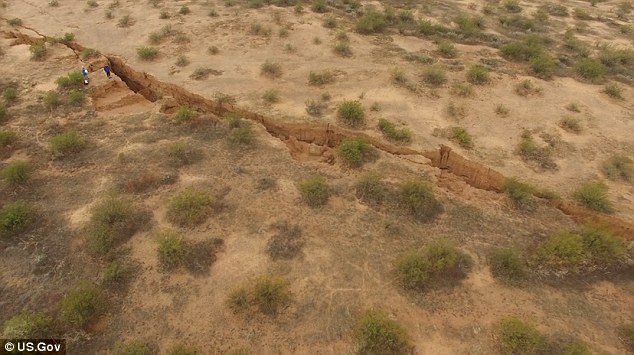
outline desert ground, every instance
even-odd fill
[[[0,0],[0,276],[0,338],[64,338],[70,354],[634,354],[634,5],[626,1],[366,1],[258,1]],[[83,85],[80,68],[88,68],[89,85]]]

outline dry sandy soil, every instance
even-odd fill
[[[71,354],[107,354],[117,342],[140,338],[166,353],[173,344],[188,343],[204,354],[220,354],[243,347],[255,354],[342,354],[355,352],[352,326],[364,309],[380,309],[407,329],[416,354],[489,354],[498,352],[492,326],[502,317],[516,316],[534,323],[543,334],[580,339],[598,354],[620,354],[628,352],[615,330],[634,315],[634,280],[631,273],[593,276],[583,280],[537,280],[524,287],[509,287],[491,276],[486,257],[494,247],[514,245],[529,249],[556,231],[576,227],[575,220],[543,201],[531,214],[514,209],[505,194],[472,187],[459,178],[429,165],[424,157],[412,158],[381,152],[376,160],[359,169],[320,162],[323,149],[314,145],[299,153],[255,122],[256,147],[239,151],[226,145],[227,125],[211,113],[199,113],[210,120],[199,125],[175,124],[171,114],[161,112],[169,97],[153,102],[133,91],[116,75],[108,80],[98,65],[93,66],[85,106],[46,109],[41,102],[45,92],[56,89],[55,78],[88,64],[63,44],[49,44],[45,61],[30,60],[29,46],[4,37],[0,42],[0,81],[18,83],[19,100],[8,108],[10,120],[2,126],[18,133],[18,144],[1,154],[0,167],[13,160],[28,160],[35,169],[30,184],[16,189],[0,184],[0,205],[21,198],[37,204],[39,218],[31,231],[0,244],[0,323],[24,310],[57,314],[59,302],[77,280],[100,280],[106,261],[87,253],[83,236],[91,207],[106,194],[120,190],[121,183],[144,171],[176,176],[176,182],[140,194],[123,193],[152,213],[151,223],[118,248],[119,258],[135,272],[125,287],[106,290],[108,309],[83,330],[66,332]],[[383,139],[375,124],[384,117],[409,128],[413,132],[412,151],[430,151],[444,144],[473,161],[568,197],[584,182],[603,177],[599,165],[614,153],[634,156],[634,89],[624,83],[621,101],[602,93],[602,86],[559,75],[548,81],[529,76],[524,65],[502,59],[497,48],[484,44],[456,44],[458,55],[454,61],[441,58],[432,39],[389,31],[376,35],[357,34],[352,17],[335,10],[340,29],[348,29],[353,56],[344,59],[332,52],[337,30],[321,26],[325,15],[311,12],[309,3],[301,15],[289,7],[264,6],[260,10],[209,1],[164,1],[155,7],[144,1],[118,1],[118,7],[100,0],[95,8],[82,1],[61,0],[55,8],[42,1],[10,0],[0,10],[2,19],[21,18],[25,27],[11,27],[3,20],[0,31],[57,37],[72,31],[78,44],[124,58],[127,66],[211,100],[219,92],[234,96],[238,107],[287,123],[339,125],[335,105],[346,99],[359,99],[366,110],[367,125],[360,131],[379,140]],[[191,242],[221,238],[224,243],[208,273],[193,274],[181,269],[167,273],[160,267],[153,234],[164,227],[176,228],[166,217],[167,203],[174,194],[191,185],[222,194],[223,208],[197,227],[180,229]],[[401,253],[441,238],[452,241],[473,260],[468,276],[457,286],[418,293],[403,290],[396,281],[392,264]],[[376,170],[394,184],[417,176],[430,180],[446,211],[432,223],[421,223],[388,208],[373,209],[355,198],[354,185],[362,171]],[[232,290],[264,273],[278,274],[290,281],[291,303],[276,316],[234,314],[226,305]],[[287,261],[273,260],[264,252],[275,222],[284,220],[299,224],[306,242],[299,257]],[[448,82],[435,89],[421,84],[413,91],[393,83],[390,69],[398,66],[417,84],[426,65],[405,60],[404,53],[421,53],[457,70],[448,71]],[[523,130],[555,136],[554,160],[559,168],[543,171],[523,161],[516,151]],[[489,84],[475,87],[474,96],[463,98],[452,93],[452,83],[465,81],[465,67],[484,59],[498,63]],[[88,148],[72,159],[53,159],[47,147],[50,137],[69,128],[88,138]],[[322,208],[311,208],[302,203],[297,183],[316,174],[326,176],[335,193]],[[630,224],[634,219],[634,186],[628,182],[606,180],[616,217]],[[485,3],[450,2],[411,6],[418,17],[437,18],[461,11],[480,12]],[[169,38],[158,45],[159,57],[145,62],[135,54],[138,46],[149,45],[148,36],[169,24],[189,39],[180,44]],[[608,41],[631,47],[631,41],[607,22],[587,21],[589,28],[578,36],[589,43]],[[168,162],[166,146],[183,139],[202,149],[202,158],[181,168]],[[474,147],[466,150],[437,130],[460,125],[474,137]],[[331,103],[320,118],[307,115],[304,102],[329,92]],[[580,7],[609,17],[616,1],[600,2],[595,8],[582,1],[563,1],[568,8]],[[309,72],[328,69],[337,74],[334,82],[320,87],[307,84]],[[584,129],[580,134],[568,133],[558,125],[563,116],[578,116]],[[527,77],[542,90],[526,98],[513,92],[516,84]],[[260,67],[268,58],[281,64],[282,76],[273,79],[260,74]],[[577,20],[552,17],[551,34],[559,36]],[[270,88],[279,90],[280,102],[266,105],[261,95]],[[197,67],[218,71],[200,81],[189,77]],[[255,21],[272,30],[268,37],[248,33]],[[464,109],[464,116],[453,117],[446,112],[450,101]],[[276,187],[264,191],[257,187],[262,178],[274,179]],[[495,19],[486,17],[488,32],[500,35]],[[505,118],[494,112],[501,103],[511,111]],[[133,19],[130,27],[116,26],[125,14]],[[189,65],[175,66],[178,55],[186,55]],[[525,13],[532,13],[537,5],[521,2]],[[580,113],[569,112],[565,106],[577,102]],[[181,5],[189,6],[191,14],[177,15]],[[169,11],[170,19],[159,19],[160,11]],[[214,56],[207,51],[211,45],[220,49]],[[282,28],[288,29],[288,36],[277,35]],[[213,8],[219,16],[207,16]],[[381,110],[369,110],[377,102]]]

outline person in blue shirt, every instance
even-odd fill
[[[81,72],[83,76],[84,80],[84,85],[88,85],[89,81],[88,76],[88,72],[86,68],[84,67],[82,67]]]
[[[109,79],[110,77],[110,68],[108,64],[106,64],[103,68],[103,69],[106,74]]]

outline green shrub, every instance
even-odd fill
[[[17,140],[15,132],[7,130],[0,130],[0,148],[3,148],[7,147],[13,143]]]
[[[597,211],[607,213],[615,212],[613,206],[607,195],[608,187],[602,182],[590,182],[583,185],[574,192],[573,196],[576,201],[587,208]]]
[[[540,147],[535,141],[530,132],[526,131],[521,135],[521,140],[519,144],[518,151],[524,161],[531,161],[537,163],[541,168],[548,169],[553,169],[557,167],[556,163],[552,160],[551,156],[552,152],[550,146]]]
[[[518,13],[522,11],[519,0],[505,0],[503,4],[507,12],[512,13]]]
[[[61,301],[60,310],[60,316],[61,320],[70,325],[82,328],[97,316],[102,310],[102,305],[101,292],[96,285],[86,281],[80,281],[71,289]]]
[[[152,354],[149,348],[144,342],[137,340],[131,340],[124,343],[117,343],[114,348],[112,352],[113,355],[148,355]]]
[[[317,100],[310,99],[305,102],[306,107],[306,111],[309,115],[314,116],[321,116],[322,112],[327,106],[325,103],[317,101]]]
[[[100,56],[101,53],[98,51],[94,49],[88,48],[84,48],[81,52],[80,57],[81,55],[82,60],[86,60]]]
[[[184,5],[182,6],[181,6],[179,10],[179,14],[184,15],[186,15],[192,12],[191,11],[188,7],[189,6]]]
[[[478,34],[484,27],[484,22],[481,16],[472,16],[461,14],[454,21],[456,24],[460,33],[466,37],[470,37]]]
[[[211,192],[192,188],[188,188],[176,194],[170,201],[168,207],[168,218],[171,222],[183,227],[193,227],[202,223],[206,220],[211,213],[214,205],[215,198]]]
[[[462,127],[453,127],[452,130],[452,139],[458,142],[460,146],[466,149],[470,149],[473,148],[473,140],[470,134]]]
[[[540,7],[545,10],[548,14],[552,16],[565,17],[569,16],[568,9],[566,6],[550,2],[549,2],[545,4]]]
[[[631,322],[620,327],[619,331],[621,339],[630,350],[634,350],[634,321]]]
[[[62,76],[56,79],[56,83],[58,87],[62,88],[81,87],[83,84],[83,78],[82,74],[78,71],[73,71],[75,72],[69,72],[66,76]]]
[[[566,344],[561,347],[561,354],[564,355],[591,355],[593,354],[589,349],[585,343],[578,341],[573,341],[573,342]]]
[[[77,90],[73,90],[68,93],[68,100],[70,104],[74,105],[79,106],[83,104],[85,100],[85,94],[81,91]]]
[[[516,318],[511,317],[500,320],[496,325],[496,336],[501,348],[505,354],[535,354],[544,346],[545,342],[544,338],[534,326]]]
[[[208,49],[208,53],[212,55],[215,55],[219,53],[219,48],[216,46],[210,46]]]
[[[395,265],[398,279],[405,288],[414,289],[421,289],[428,285],[430,277],[429,267],[424,254],[418,251],[411,251],[404,254],[398,258]]]
[[[250,125],[246,124],[241,124],[240,126],[232,129],[228,137],[228,141],[231,146],[235,148],[244,147],[250,147],[254,144],[255,140],[255,136]]]
[[[521,96],[528,96],[532,94],[537,94],[541,93],[541,88],[537,86],[530,80],[526,79],[515,85],[515,93]]]
[[[613,180],[617,180],[621,179],[625,181],[630,182],[634,181],[634,161],[630,158],[624,155],[613,155],[605,161],[602,165],[601,169],[608,179]],[[1,139],[0,140],[0,146],[2,146]]]
[[[23,161],[19,160],[15,160],[7,164],[0,172],[0,176],[5,180],[12,186],[17,186],[25,184],[29,178],[31,173],[31,167],[28,162]]]
[[[337,20],[334,16],[330,15],[325,18],[323,22],[323,26],[326,28],[330,28],[331,29],[336,27],[337,25]]]
[[[503,26],[519,31],[530,32],[535,32],[539,30],[538,22],[534,19],[529,18],[521,15],[510,15],[508,16],[502,16],[498,19]]]
[[[52,324],[52,319],[47,315],[40,313],[34,313],[24,312],[10,318],[4,323],[2,333],[0,333],[1,336],[6,339],[18,339],[41,338],[46,336]]]
[[[606,68],[599,60],[591,58],[583,58],[575,65],[574,69],[577,74],[584,79],[594,82],[601,80],[606,73]]]
[[[61,157],[69,155],[78,153],[84,149],[86,145],[85,140],[75,131],[69,131],[56,135],[51,138],[49,143],[52,154],[57,157]]]
[[[581,111],[578,104],[574,103],[571,103],[565,106],[566,109],[572,112],[576,112],[577,113],[581,112]]]
[[[311,71],[309,74],[309,84],[312,85],[321,86],[327,84],[333,83],[335,81],[335,77],[333,73],[329,70],[325,70],[320,72],[315,72]]]
[[[154,47],[146,46],[142,46],[137,48],[137,54],[142,60],[149,61],[153,60],[157,58],[159,54],[159,50]]]
[[[185,56],[183,55],[179,55],[175,63],[175,65],[180,67],[184,67],[190,64],[190,63],[189,59]]]
[[[384,15],[375,11],[367,11],[358,21],[356,27],[357,32],[364,34],[368,34],[382,32],[385,28],[387,26]]]
[[[51,109],[58,107],[61,103],[60,97],[58,93],[54,91],[48,91],[44,96],[42,100],[45,106]]]
[[[94,206],[91,210],[91,216],[89,224],[86,231],[87,244],[90,251],[95,254],[100,255],[107,255],[117,243],[121,242],[135,233],[144,222],[144,218],[131,202],[126,199],[114,196],[108,196]]]
[[[125,28],[132,26],[135,22],[135,20],[129,15],[123,15],[119,20],[117,24],[118,27]]]
[[[270,104],[279,102],[280,100],[280,94],[278,90],[274,89],[269,89],[263,94],[262,98],[266,103],[270,103]]]
[[[383,202],[388,196],[388,187],[381,179],[380,175],[374,172],[369,172],[360,176],[355,185],[356,196],[360,199],[368,203],[379,204]]]
[[[186,255],[186,245],[182,237],[176,232],[172,230],[167,230],[157,233],[156,238],[158,245],[158,249],[157,249],[159,261],[164,268],[168,269],[172,269],[178,266],[183,262]]]
[[[335,46],[333,50],[338,55],[344,57],[349,57],[353,54],[349,44],[347,41],[339,41]]]
[[[261,23],[257,22],[251,24],[249,30],[249,34],[254,35],[266,36],[266,37],[270,36],[271,32],[271,29],[267,27],[264,27]]]
[[[577,271],[587,260],[587,256],[584,249],[583,238],[577,234],[569,232],[561,232],[552,236],[540,246],[537,252],[537,259],[540,265],[549,269],[560,270],[568,269]]]
[[[104,270],[103,277],[103,283],[110,284],[115,283],[120,281],[124,278],[126,271],[121,262],[115,260],[109,263]]]
[[[314,0],[311,6],[311,10],[314,12],[319,13],[324,13],[328,11],[328,6],[326,0]]]
[[[304,202],[311,207],[316,207],[324,205],[327,201],[329,197],[330,193],[330,189],[325,179],[322,177],[317,176],[305,180],[300,183],[299,187],[300,193]]]
[[[14,87],[8,87],[3,91],[2,95],[6,103],[10,103],[14,102],[17,98],[18,92],[16,88]]]
[[[604,89],[604,93],[605,93],[609,96],[616,99],[623,99],[622,94],[624,90],[623,87],[615,83],[610,83],[606,85]]]
[[[426,182],[422,180],[411,180],[405,182],[400,186],[399,195],[400,203],[405,210],[415,218],[425,222],[430,221],[440,214],[443,210],[442,204],[436,200],[431,186]]]
[[[581,121],[580,119],[574,117],[566,116],[559,121],[559,126],[566,130],[566,131],[579,134],[582,130]]]
[[[489,74],[489,70],[484,66],[479,64],[475,64],[470,66],[467,72],[467,80],[471,83],[477,85],[484,85],[490,81]]]
[[[180,140],[171,144],[167,148],[167,155],[173,162],[175,166],[179,167],[192,164],[202,159],[203,154],[201,149],[192,145],[189,141],[185,140]]]
[[[426,287],[431,286],[435,283],[464,277],[463,264],[463,256],[453,244],[443,240],[438,240],[430,243],[424,251],[409,251],[397,258],[395,265],[397,277],[399,281],[405,288],[414,289],[422,289]]]
[[[233,291],[229,296],[228,300],[228,304],[234,313],[242,312],[248,309],[250,305],[250,297],[249,292],[246,288],[242,287]]]
[[[41,60],[45,59],[47,52],[47,51],[46,47],[44,43],[35,43],[37,44],[32,44],[29,49],[31,53],[31,58],[34,60]]]
[[[7,111],[5,106],[1,104],[0,105],[0,122],[4,122],[7,116]]]
[[[366,311],[356,324],[355,331],[355,338],[359,354],[407,354],[411,352],[410,338],[402,327],[382,313],[375,311]]]
[[[195,355],[199,354],[199,353],[196,348],[180,344],[170,348],[167,353],[167,355]]]
[[[504,282],[513,283],[519,282],[527,276],[526,263],[521,254],[517,249],[511,248],[496,248],[489,256],[490,269],[493,276],[504,281]]]
[[[190,106],[186,105],[182,106],[181,105],[175,114],[175,120],[180,123],[186,122],[190,120],[195,116],[195,112]]]
[[[527,211],[534,210],[536,206],[535,201],[533,195],[535,192],[535,188],[528,184],[520,182],[517,178],[507,178],[502,186],[503,190],[511,200],[516,208]]]
[[[412,134],[410,130],[406,128],[396,128],[395,124],[387,120],[382,118],[383,119],[379,119],[378,126],[379,129],[388,140],[399,142],[407,142],[411,141]]]
[[[549,79],[553,76],[555,69],[556,65],[554,61],[550,55],[545,54],[541,54],[534,57],[529,60],[529,64],[531,71],[534,75],[543,79]]]
[[[525,37],[520,41],[513,42],[503,45],[500,50],[505,58],[520,61],[528,61],[532,58],[545,54],[544,40],[539,35],[532,34]]]
[[[356,168],[360,167],[369,159],[373,152],[373,148],[366,140],[362,139],[347,138],[341,141],[336,150],[338,155],[344,162],[348,166]]]
[[[578,8],[574,8],[573,13],[574,18],[580,20],[592,20],[592,16],[585,9],[577,7]]]
[[[261,73],[269,77],[275,78],[280,77],[282,73],[281,66],[279,63],[268,60],[266,60],[261,66]]]
[[[337,110],[338,118],[346,125],[350,127],[355,128],[359,127],[364,124],[365,120],[365,113],[362,104],[358,101],[352,101],[344,101],[339,105]]]
[[[0,236],[8,236],[16,234],[22,231],[35,220],[35,215],[33,207],[29,204],[23,201],[18,201],[5,204],[0,210]]]
[[[290,297],[288,290],[288,282],[284,279],[280,277],[269,275],[264,275],[256,279],[253,291],[253,298],[255,303],[261,312],[273,315],[277,313],[279,309],[289,303]]]
[[[589,256],[589,261],[593,267],[601,269],[622,263],[627,259],[628,251],[624,241],[614,236],[611,232],[604,228],[592,226],[586,226],[580,233],[584,247],[585,253]]]
[[[435,86],[439,86],[445,83],[447,80],[446,74],[444,69],[438,65],[431,65],[424,70],[423,77],[424,82],[430,85]]]
[[[10,26],[20,26],[24,23],[23,22],[20,18],[11,18],[13,19],[8,19],[7,22]]]
[[[94,0],[88,0],[87,3],[88,6],[92,8],[98,7],[99,6],[97,2]]]
[[[450,42],[446,41],[440,41],[438,44],[438,50],[441,55],[445,58],[453,58],[457,57],[457,50],[454,45]]]

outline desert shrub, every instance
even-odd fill
[[[186,245],[181,235],[172,230],[164,230],[156,234],[156,240],[158,244],[157,252],[159,261],[162,266],[167,269],[173,269],[181,264],[186,256]]]
[[[347,100],[349,101],[344,101],[338,106],[337,110],[337,114],[340,121],[346,125],[350,127],[355,128],[359,127],[364,124],[365,120],[365,113],[362,105],[359,101],[353,100]]]
[[[179,10],[179,14],[183,15],[187,15],[187,14],[191,13],[191,11],[188,6],[184,5],[182,6],[181,6]]]
[[[219,48],[216,46],[210,46],[208,49],[208,53],[212,55],[215,55],[219,53]]]
[[[500,47],[500,50],[505,58],[520,61],[528,61],[532,58],[545,54],[544,40],[539,36],[534,34],[532,35],[528,35],[520,41],[511,42]]]
[[[318,13],[323,13],[328,12],[328,6],[326,0],[315,0],[312,2],[311,9],[312,11]]]
[[[630,182],[634,181],[634,161],[630,158],[624,155],[614,155],[604,161],[601,167],[602,171],[608,179],[613,180],[622,180]],[[2,145],[0,139],[0,146]]]
[[[310,99],[305,102],[306,109],[305,107],[305,109],[308,114],[312,116],[321,116],[322,112],[326,107],[326,105],[322,102],[317,101],[317,100]]]
[[[86,141],[75,131],[66,131],[68,132],[61,133],[54,136],[49,140],[50,149],[53,155],[57,157],[61,157],[78,153],[84,149],[86,145]]]
[[[566,116],[559,121],[559,126],[566,130],[566,131],[579,134],[582,130],[581,121],[580,119],[574,117]]]
[[[518,31],[533,32],[540,30],[538,22],[534,19],[529,18],[521,15],[511,15],[507,16],[503,16],[499,18],[500,23],[504,26]]]
[[[631,67],[634,63],[634,50],[628,48],[622,47],[618,47],[614,45],[603,44],[598,46],[599,48],[598,59],[609,69],[614,71],[618,69],[622,66],[627,67]]]
[[[94,0],[88,0],[87,3],[88,6],[92,8],[98,7],[100,5]]]
[[[368,203],[379,204],[383,202],[388,196],[388,186],[381,180],[381,176],[374,172],[369,172],[360,176],[355,185],[356,196],[360,199]]]
[[[467,72],[467,80],[471,83],[477,85],[484,85],[490,81],[489,74],[489,70],[484,66],[479,64],[475,64],[470,66]]]
[[[169,220],[179,226],[184,227],[193,227],[204,222],[212,212],[215,202],[215,198],[213,194],[207,191],[192,188],[188,188],[176,194],[169,202],[167,215]]]
[[[341,141],[336,150],[338,155],[344,162],[348,166],[356,168],[360,167],[372,156],[374,151],[371,145],[365,139],[359,139],[349,138]]]
[[[135,22],[135,20],[129,15],[123,15],[119,20],[117,26],[119,27],[126,28],[132,26]]]
[[[502,350],[506,354],[535,354],[544,346],[545,342],[544,338],[534,326],[514,317],[504,318],[497,323],[495,328],[496,337]]]
[[[411,289],[422,289],[436,284],[459,279],[465,277],[464,268],[464,257],[454,245],[444,240],[437,240],[432,242],[422,251],[413,250],[405,253],[396,260],[395,265],[397,278],[403,287]]]
[[[282,73],[281,66],[279,63],[268,60],[266,60],[261,66],[261,73],[269,77],[275,78],[280,77]]]
[[[192,164],[202,159],[203,154],[201,149],[195,146],[190,142],[186,140],[180,140],[171,144],[167,148],[167,156],[172,160],[174,165],[178,167]]]
[[[392,78],[395,83],[401,85],[406,86],[409,84],[409,80],[405,72],[405,71],[400,68],[393,68],[391,71]]]
[[[522,80],[522,81],[515,85],[515,93],[521,96],[528,96],[528,95],[541,93],[541,88],[540,88],[534,84],[531,80],[525,79],[527,80]]]
[[[199,67],[194,70],[194,71],[190,76],[191,79],[196,80],[203,80],[207,78],[212,72],[214,72],[212,69],[203,67]]]
[[[137,48],[137,54],[142,60],[149,61],[153,60],[157,58],[159,54],[159,50],[154,47],[148,46],[142,46]]]
[[[624,90],[622,86],[621,86],[616,83],[610,83],[605,86],[603,91],[609,96],[616,99],[623,99],[622,94]]]
[[[441,35],[449,32],[450,29],[442,25],[438,24],[426,19],[422,19],[417,24],[417,31],[421,34],[427,36],[437,35]]]
[[[585,343],[578,341],[573,341],[566,344],[561,345],[561,354],[564,355],[591,355],[593,354]]]
[[[113,355],[149,355],[153,353],[149,348],[147,344],[139,340],[131,340],[124,343],[117,343],[114,348],[112,352]]]
[[[550,55],[546,54],[541,54],[531,58],[529,61],[529,66],[531,71],[534,75],[543,79],[549,79],[553,76],[555,69],[556,65],[554,61]]]
[[[402,327],[382,313],[375,311],[366,311],[356,324],[355,331],[355,339],[359,354],[407,354],[411,352],[410,338]]]
[[[58,7],[59,5],[59,4],[58,0],[51,0],[48,4],[50,5],[48,6],[54,7]]]
[[[18,201],[5,204],[0,210],[0,236],[8,236],[16,234],[28,227],[35,219],[35,212],[33,207],[29,204],[23,201]]]
[[[78,71],[73,72],[69,72],[66,76],[62,76],[56,79],[55,81],[59,88],[64,88],[81,87],[83,83],[83,75]]]
[[[94,206],[91,210],[91,216],[89,224],[86,231],[87,244],[89,249],[93,254],[100,255],[107,255],[117,243],[119,243],[131,236],[144,224],[147,217],[142,214],[129,200],[115,196],[108,196]]]
[[[451,42],[447,41],[440,41],[438,44],[438,50],[441,55],[445,58],[455,58],[457,55],[457,50],[453,44]]]
[[[3,325],[1,336],[6,339],[17,339],[40,338],[46,336],[52,324],[52,319],[47,315],[40,313],[23,312],[8,319]]]
[[[566,17],[569,15],[567,7],[563,5],[550,2],[549,2],[545,4],[540,7],[545,10],[549,15],[554,16],[562,17]]]
[[[253,35],[266,36],[270,36],[271,32],[271,29],[267,27],[264,27],[261,23],[257,22],[251,24],[249,30],[249,34]]]
[[[451,132],[453,140],[457,141],[460,146],[466,149],[470,149],[473,148],[473,140],[470,134],[462,127],[453,127]]]
[[[430,64],[434,62],[434,58],[431,57],[425,54],[413,53],[407,53],[403,55],[403,58],[408,61],[415,62],[423,64]]]
[[[236,289],[230,294],[228,302],[231,309],[236,313],[245,311],[249,309],[254,304],[260,312],[270,315],[276,315],[281,308],[286,306],[291,300],[290,292],[288,290],[288,281],[280,277],[272,275],[264,275],[257,278],[249,288],[243,287]]]
[[[522,11],[519,0],[505,0],[503,4],[507,12],[512,13],[518,13]]]
[[[311,207],[316,207],[324,205],[327,201],[330,195],[330,188],[326,181],[323,177],[316,176],[305,180],[300,183],[299,187],[300,193],[304,202]]]
[[[8,19],[7,22],[10,26],[20,26],[24,23],[23,22],[20,18],[10,18],[12,19]]]
[[[102,311],[102,305],[101,292],[97,286],[87,281],[80,281],[70,290],[62,300],[60,306],[60,318],[67,324],[81,328],[96,317]]]
[[[407,142],[411,141],[412,134],[410,130],[406,128],[396,128],[395,124],[387,120],[382,118],[383,119],[379,119],[378,126],[379,129],[388,140],[399,142]]]
[[[586,254],[592,267],[601,269],[624,263],[628,255],[628,250],[625,243],[622,239],[616,237],[608,230],[604,228],[593,226],[586,226],[580,233]]]
[[[14,87],[8,87],[3,91],[2,96],[6,103],[10,103],[14,102],[17,98],[18,92],[16,88]]]
[[[452,93],[458,96],[465,97],[469,97],[473,95],[474,94],[474,90],[472,85],[467,83],[455,83],[452,87]]]
[[[517,178],[507,178],[503,185],[503,190],[511,200],[516,208],[522,210],[529,211],[535,209],[535,201],[533,195],[535,192],[535,188],[528,184],[520,182]]]
[[[374,11],[367,11],[358,21],[356,25],[356,29],[358,33],[364,34],[368,34],[382,32],[385,28],[387,26],[384,15],[378,12]]]
[[[309,84],[319,86],[332,83],[335,81],[335,77],[333,73],[329,70],[325,70],[320,72],[315,72],[311,71],[309,74]]]
[[[333,51],[338,55],[344,57],[349,57],[353,54],[349,44],[347,41],[340,41],[334,46]]]
[[[598,182],[590,182],[583,185],[576,190],[573,195],[574,198],[577,202],[586,207],[593,210],[606,213],[612,213],[614,210],[612,202],[609,201],[607,193],[608,189],[607,185],[600,181]]]
[[[124,278],[126,271],[124,267],[121,262],[115,260],[111,262],[106,266],[104,270],[102,279],[105,284],[112,284],[116,283],[120,281]]]
[[[72,33],[65,33],[64,36],[58,39],[59,41],[60,42],[65,43],[69,43],[73,41],[74,41],[75,37],[76,36]]]
[[[325,28],[329,28],[331,29],[336,27],[337,25],[337,20],[334,16],[330,15],[325,18],[322,24]]]
[[[68,93],[68,102],[72,105],[79,106],[83,104],[85,100],[85,94],[81,91],[77,90],[73,90]]]
[[[458,31],[463,35],[468,37],[473,36],[479,33],[484,27],[484,22],[481,16],[472,16],[461,14],[454,21],[458,27]]]
[[[439,86],[443,84],[447,81],[445,70],[441,67],[437,65],[431,65],[426,68],[423,73],[423,78],[424,82],[430,85],[435,86]]]
[[[571,103],[565,106],[566,109],[572,112],[576,112],[577,113],[581,112],[581,111],[578,104],[574,103]]]
[[[10,145],[16,141],[17,140],[17,136],[15,132],[7,130],[0,130],[0,148],[4,148]]]
[[[189,121],[195,116],[195,112],[190,106],[186,105],[182,106],[180,106],[178,110],[176,112],[174,117],[177,122],[181,123]]]
[[[197,349],[192,347],[180,344],[170,348],[167,353],[167,355],[198,355],[199,353]]]
[[[443,210],[442,204],[437,200],[430,185],[426,182],[422,180],[412,180],[404,182],[400,187],[399,192],[399,200],[402,207],[411,215],[417,219],[425,222],[430,221],[440,214]]]
[[[230,146],[237,148],[245,148],[250,147],[254,144],[255,140],[255,136],[252,129],[250,125],[245,123],[241,123],[238,127],[233,128],[230,133],[228,139]]]
[[[634,350],[634,321],[631,322],[620,327],[619,331],[621,338],[621,339],[630,350]]]
[[[494,277],[502,280],[508,283],[516,283],[522,281],[527,275],[527,271],[526,262],[519,251],[514,248],[496,248],[489,256],[489,261],[491,273]]]
[[[29,48],[29,49],[31,53],[31,58],[34,60],[41,60],[45,59],[47,52],[46,47],[44,43],[35,43],[37,44],[32,44]]]
[[[94,49],[90,48],[85,48],[81,51],[80,55],[82,60],[89,60],[87,59],[98,57],[100,54],[100,52]]]
[[[580,20],[592,20],[592,17],[590,13],[586,10],[582,8],[576,7],[578,8],[574,8],[573,13],[574,18]]]
[[[183,67],[189,65],[190,63],[189,59],[185,56],[183,55],[179,55],[181,56],[178,56],[176,61],[175,64],[176,66]]]
[[[266,253],[273,259],[291,259],[295,257],[300,253],[304,243],[300,226],[295,224],[290,224],[285,221],[276,223],[272,226],[276,229],[276,233],[268,240],[266,248]]]
[[[551,150],[549,146],[541,147],[539,146],[532,136],[530,132],[526,131],[522,135],[518,148],[518,152],[523,160],[537,163],[541,168],[548,169],[552,169],[556,168],[556,164],[551,157]]]
[[[0,176],[8,183],[13,186],[17,186],[25,184],[29,178],[32,170],[28,162],[23,161],[19,160],[15,160],[8,163],[0,172]]]
[[[449,116],[455,118],[457,118],[464,117],[466,114],[464,106],[455,104],[455,102],[451,101],[450,101],[447,105],[446,111]]]
[[[582,239],[578,234],[567,232],[561,232],[552,236],[544,243],[540,247],[537,254],[540,265],[553,269],[570,268],[577,267],[585,261]]]
[[[398,258],[395,264],[397,276],[400,282],[404,287],[412,289],[421,289],[428,285],[428,282],[430,278],[428,265],[424,254],[418,251],[411,251],[404,254]]]
[[[577,74],[584,79],[594,82],[601,80],[606,73],[606,68],[599,60],[591,58],[583,58],[575,65],[574,69]]]
[[[268,89],[262,96],[262,98],[265,102],[270,104],[279,102],[280,100],[280,94],[278,90],[274,89]]]

